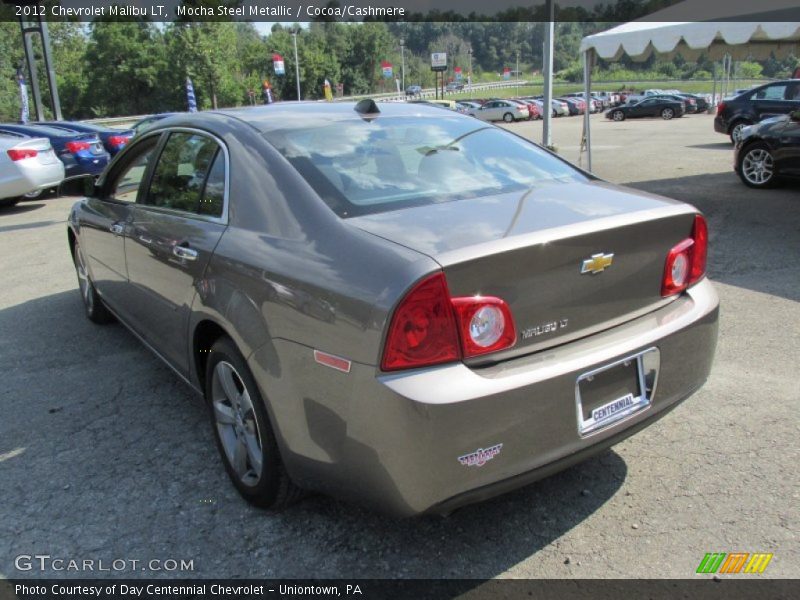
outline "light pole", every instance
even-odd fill
[[[291,35],[292,33],[293,38],[294,48],[295,64],[296,76],[297,98],[297,102],[301,101],[300,75],[299,72],[299,61],[298,57],[297,40],[298,30],[292,30]]]
[[[404,51],[405,39],[401,35],[400,39],[401,57],[401,86],[403,91],[405,91],[405,64]]]
[[[468,79],[468,86],[470,93],[472,90],[472,50],[471,45],[468,49],[469,64]]]
[[[519,83],[520,77],[519,64],[520,52],[521,51],[517,50],[516,55],[516,82],[517,80],[516,91],[517,95],[519,95]]]

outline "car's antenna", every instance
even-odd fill
[[[373,99],[364,99],[355,104],[354,110],[358,113],[365,116],[376,116],[380,114],[380,110],[378,106]]]

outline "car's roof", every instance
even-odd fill
[[[0,128],[6,129],[9,131],[14,131],[31,135],[35,137],[39,136],[52,137],[70,137],[70,132],[58,128],[50,127],[45,125],[19,124],[0,124]]]
[[[335,121],[354,121],[362,119],[366,116],[355,111],[356,102],[281,102],[265,106],[225,109],[212,112],[234,117],[250,125],[260,131],[265,132],[295,127],[300,128],[318,124],[323,126]],[[444,117],[440,106],[422,102],[407,103],[403,102],[385,102],[376,104],[380,112],[378,116],[415,118],[428,117],[439,120]],[[448,118],[470,119],[453,111],[443,114]],[[201,116],[209,113],[193,113]]]

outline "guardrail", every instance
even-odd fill
[[[436,97],[436,88],[424,88],[420,94],[406,97],[405,91],[388,93],[353,95],[335,98],[335,101],[355,101],[368,98],[380,101],[404,101],[411,98],[416,99],[427,99]],[[463,90],[453,91],[445,91],[446,96],[461,94],[472,91],[484,91],[494,89],[512,88],[513,87],[531,85],[530,81],[522,80],[497,82],[465,84]],[[100,125],[121,126],[132,124],[151,115],[150,114],[132,116],[88,119],[83,122]]]

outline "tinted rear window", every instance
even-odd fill
[[[499,128],[468,118],[454,118],[444,114],[441,118],[407,117],[379,117],[370,121],[362,119],[267,132],[266,137],[289,161],[331,208],[342,218],[434,203],[453,201],[527,189],[544,180],[586,180],[584,176],[564,162],[533,145]]]

